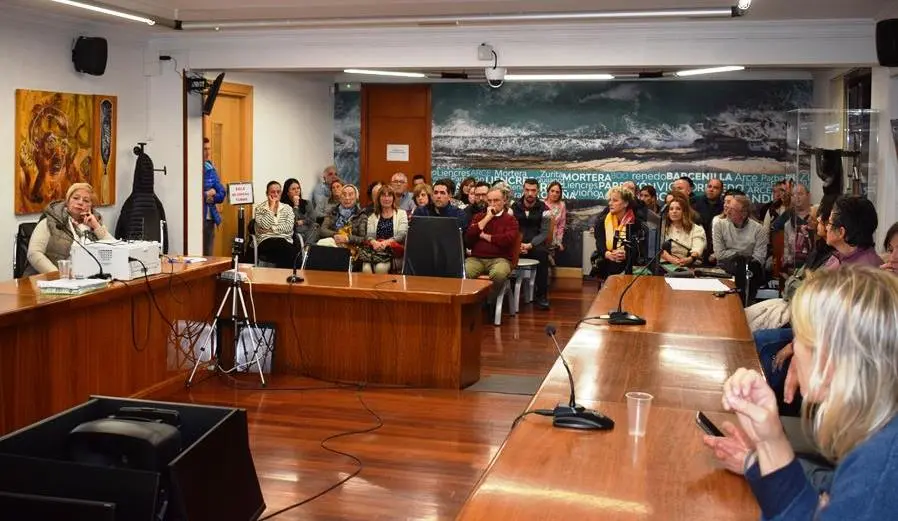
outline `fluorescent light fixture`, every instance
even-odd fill
[[[612,74],[597,73],[586,73],[582,74],[505,74],[505,81],[579,81],[602,80],[611,80],[615,78]]]
[[[753,0],[739,0],[736,7],[740,10],[744,11],[749,9],[751,7],[752,1]]]
[[[674,74],[678,77],[684,77],[725,72],[740,71],[746,68],[743,66],[719,66],[721,67],[716,67],[678,71]]]
[[[424,78],[427,76],[423,73],[391,71],[373,70],[361,69],[346,69],[342,72],[349,74],[373,75],[378,76],[400,77],[413,78]]]
[[[711,18],[732,18],[742,16],[747,8],[740,8],[750,0],[739,0],[739,4],[722,7],[677,8],[642,10],[561,12],[452,15],[363,17],[260,20],[182,21],[178,27],[184,30],[208,30],[282,28],[311,28],[361,26],[373,27],[378,26],[443,26],[452,27],[462,25],[494,25],[539,22],[581,22],[624,19]]]
[[[141,22],[151,26],[156,24],[155,20],[145,17],[131,14],[98,5],[69,0],[51,0],[57,3],[80,8],[104,14],[118,17],[137,22]]]

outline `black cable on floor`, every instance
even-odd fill
[[[320,442],[320,447],[330,452],[350,459],[356,464],[356,468],[351,474],[316,494],[279,510],[260,518],[259,521],[265,521],[286,512],[304,505],[321,497],[338,488],[361,473],[364,468],[364,464],[361,459],[351,454],[331,448],[326,446],[327,442],[340,438],[350,436],[370,433],[378,430],[384,426],[383,421],[376,412],[371,409],[364,401],[361,395],[361,388],[357,396],[360,403],[370,415],[374,417],[377,423],[376,425],[365,429],[348,431],[329,436]]]

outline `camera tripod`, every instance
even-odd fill
[[[239,248],[242,244],[243,240],[238,238],[234,240],[233,255],[233,275],[230,284],[219,305],[208,333],[204,339],[190,375],[185,384],[188,389],[192,385],[207,345],[211,346],[209,362],[214,364],[214,371],[222,372],[220,361],[220,346],[211,343],[212,337],[222,316],[222,312],[229,298],[231,298],[231,320],[234,327],[234,347],[235,359],[240,340],[240,330],[238,326],[243,325],[249,333],[250,341],[254,347],[251,360],[245,352],[245,361],[242,365],[246,367],[254,364],[258,370],[262,386],[267,385],[260,360],[262,356],[256,337],[257,327],[248,314],[241,286],[242,282],[238,270]],[[238,298],[242,315],[242,319],[237,312]]]

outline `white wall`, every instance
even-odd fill
[[[898,200],[896,196],[898,192],[898,157],[891,128],[891,119],[898,119],[898,77],[890,77],[890,69],[883,67],[872,67],[871,109],[880,110],[879,125],[879,141],[876,154],[876,164],[879,175],[874,202],[877,209],[879,224],[876,235],[878,246],[884,241],[885,234],[892,223],[898,221]]]
[[[116,206],[98,209],[108,226],[114,226],[122,203],[130,193],[135,159],[131,150],[137,142],[145,140],[148,126],[147,82],[142,72],[144,44],[139,40],[124,37],[108,27],[46,19],[40,23],[33,22],[37,18],[5,9],[0,19],[0,103],[0,189],[4,201],[0,206],[0,227],[4,247],[0,247],[0,279],[12,278],[13,253],[12,246],[18,223],[36,220],[38,215],[14,216],[14,183],[16,154],[14,133],[16,88],[90,94],[118,95],[116,166]],[[75,73],[71,60],[71,50],[74,39],[80,35],[105,36],[110,42],[106,73],[102,78]]]
[[[270,72],[226,72],[225,82],[253,86],[253,185],[256,203],[265,199],[265,185],[273,179],[281,182],[290,177],[298,178],[303,188],[304,198],[309,199],[322,170],[333,161],[333,104],[332,83],[324,81],[311,81],[296,73]],[[202,125],[199,102],[191,100],[188,125],[190,164],[189,181],[199,194],[202,178],[201,155]],[[190,224],[188,232],[188,251],[196,254],[202,250],[202,236],[200,227]],[[189,199],[190,223],[201,223],[202,213],[201,198]],[[209,71],[204,74],[211,78],[220,71]],[[169,148],[175,150],[175,145],[170,143]],[[251,210],[246,217],[251,217]]]

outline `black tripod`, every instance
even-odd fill
[[[207,345],[213,345],[210,355],[210,363],[214,363],[214,371],[221,371],[220,356],[220,347],[210,343],[219,322],[222,318],[222,312],[230,296],[231,299],[231,319],[234,329],[234,341],[235,355],[239,346],[241,326],[245,327],[249,334],[251,343],[254,347],[251,360],[249,354],[245,358],[244,367],[255,364],[259,372],[262,386],[266,385],[265,379],[260,359],[264,354],[259,352],[261,347],[256,340],[256,325],[251,319],[247,311],[241,285],[242,281],[238,269],[238,257],[243,244],[243,239],[235,238],[232,252],[233,258],[233,269],[224,273],[231,274],[229,286],[219,305],[208,334],[204,340],[190,375],[185,384],[189,389],[193,382]],[[237,303],[239,299],[242,318],[238,315]]]

